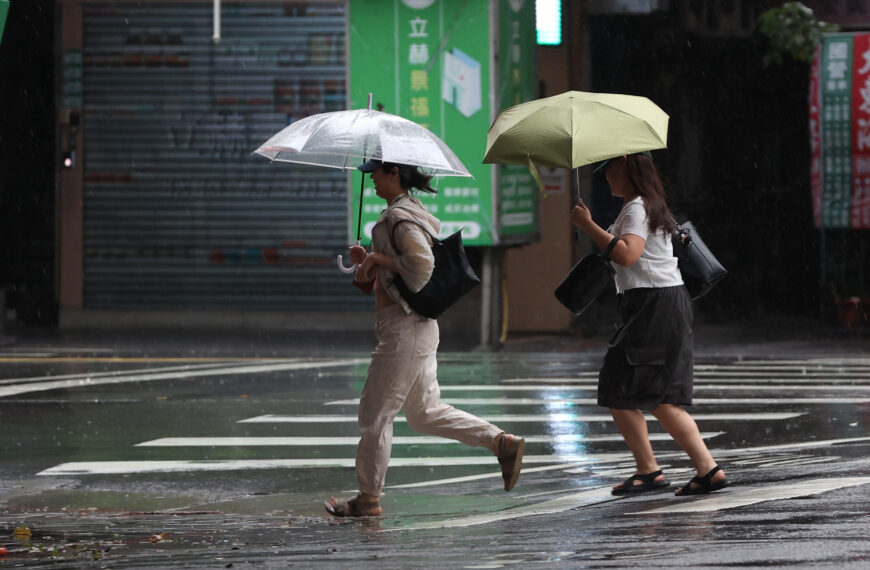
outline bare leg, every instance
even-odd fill
[[[652,413],[683,450],[688,454],[699,476],[704,476],[716,467],[716,463],[702,438],[696,423],[689,413],[681,407],[673,404],[660,404]],[[712,481],[716,482],[725,479],[725,471],[719,471],[713,476]]]
[[[638,474],[646,475],[660,470],[652,448],[649,438],[646,420],[640,410],[628,410],[611,408],[611,413],[618,428],[629,448],[635,460]],[[654,481],[664,480],[664,475],[659,475]],[[636,480],[634,484],[640,484]]]

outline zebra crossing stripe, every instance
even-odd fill
[[[757,404],[769,405],[778,404],[782,405],[827,404],[860,404],[870,402],[870,398],[847,398],[818,397],[814,398],[693,398],[694,403],[700,405],[711,405],[734,404],[748,405]],[[505,405],[518,406],[566,404],[587,405],[597,405],[597,398],[561,398],[555,397],[550,399],[528,398],[508,398],[442,398],[442,402],[453,405]],[[360,400],[357,398],[325,402],[324,405],[331,406],[355,406],[359,404]]]
[[[727,491],[715,496],[707,496],[702,500],[686,502],[684,498],[675,499],[680,503],[651,510],[623,514],[634,515],[709,512],[740,507],[767,501],[814,495],[852,486],[864,485],[870,483],[870,476],[856,478],[835,478],[819,479],[733,493]],[[495,512],[454,518],[438,521],[430,521],[393,527],[385,530],[417,530],[441,528],[455,528],[486,524],[510,519],[559,513],[584,506],[614,501],[621,499],[611,495],[611,487],[607,486],[560,496],[546,501]]]
[[[501,472],[492,472],[466,476],[441,479],[436,481],[421,481],[412,483],[388,485],[384,488],[389,489],[399,489],[418,488],[439,485],[452,484],[464,482],[475,481],[490,478],[501,477]],[[587,467],[586,463],[570,463],[566,464],[547,465],[538,467],[528,467],[524,466],[522,470],[523,475],[527,475],[531,473],[551,471],[554,470],[567,470]],[[626,453],[625,460],[630,457]]]
[[[354,468],[356,459],[352,457],[338,458],[276,459],[216,460],[164,460],[71,462],[57,465],[36,474],[42,476],[103,475],[183,472],[313,468]],[[497,466],[495,457],[491,455],[483,456],[462,456],[390,458],[389,468],[410,467],[477,466]],[[625,452],[616,453],[551,455],[526,455],[523,459],[523,464],[532,464],[575,463],[579,464],[602,463],[625,460],[628,456]]]
[[[818,390],[825,391],[829,390],[840,391],[870,391],[870,384],[854,385],[846,384],[836,385],[766,384],[733,384],[717,385],[713,383],[694,386],[695,391],[719,390],[730,391],[809,391]],[[506,392],[519,391],[551,392],[570,391],[597,390],[597,383],[577,383],[568,385],[559,385],[549,384],[545,385],[528,384],[506,385],[497,384],[479,385],[464,385],[440,386],[441,392],[490,391]]]
[[[259,469],[320,468],[329,467],[355,467],[355,458],[312,458],[313,459],[219,460],[118,461],[72,462],[61,464],[37,473],[37,475],[52,475],[124,474],[145,473],[203,471],[221,471]],[[528,455],[523,458],[523,464],[557,464],[574,463],[584,465],[592,464],[599,465],[607,463],[625,461],[631,457],[628,453]],[[492,465],[492,456],[482,457],[458,457],[390,458],[390,467],[419,467]],[[869,436],[865,437],[793,443],[740,449],[711,450],[715,456],[726,457],[762,451],[782,450],[815,447],[828,447],[839,444],[870,442]],[[679,453],[658,453],[659,460],[683,456]],[[440,483],[429,481],[428,485],[435,485]]]
[[[790,391],[839,390],[870,391],[870,385],[864,384],[736,384],[715,384],[711,382],[695,386],[695,392],[713,390],[754,391]],[[597,390],[599,384],[583,383],[561,385],[555,384],[515,384],[506,386],[502,384],[487,384],[468,386],[441,386],[441,392],[521,392],[526,391],[533,392],[563,392],[591,390]]]
[[[565,495],[550,500],[496,512],[468,516],[436,521],[430,521],[384,529],[389,531],[434,529],[441,528],[458,528],[486,524],[493,522],[517,518],[558,513],[584,506],[616,500],[619,499],[611,494],[611,487],[607,486]]]
[[[181,377],[185,378],[265,373],[269,372],[349,366],[357,364],[367,363],[368,359],[339,359],[335,360],[303,360],[260,363],[254,365],[228,366],[215,368],[165,372],[146,372],[116,376],[102,376],[90,375],[58,380],[19,384],[0,387],[0,398],[28,393],[60,389],[65,389],[103,385],[173,379]]]
[[[136,444],[135,447],[222,447],[279,446],[357,446],[360,437],[169,437],[152,440]],[[551,444],[572,443],[623,442],[621,434],[586,435],[578,434],[564,434],[548,436],[524,435],[523,436],[527,443],[546,443]],[[458,441],[434,436],[397,436],[392,439],[392,445],[438,445],[461,444]],[[665,433],[650,433],[649,438],[653,441],[670,441],[670,436]],[[701,434],[704,439],[711,439],[724,434],[724,432],[705,432]]]
[[[19,378],[9,378],[0,380],[0,385],[32,383],[74,379],[79,380],[98,378],[126,377],[141,374],[152,374],[159,373],[176,372],[178,377],[183,377],[190,371],[195,370],[221,368],[226,368],[226,362],[220,363],[215,363],[211,362],[206,364],[151,368],[136,370],[120,370],[101,372],[93,372],[62,375],[55,375]],[[230,362],[242,364],[235,359]]]
[[[870,477],[844,477],[842,478],[826,478],[803,481],[786,484],[779,482],[771,486],[734,492],[730,490],[724,491],[720,494],[707,496],[701,501],[684,502],[659,508],[625,514],[634,515],[710,512],[741,507],[768,501],[815,495],[847,487],[870,484]]]
[[[480,415],[482,419],[494,424],[511,423],[535,423],[596,422],[613,422],[611,414],[590,414],[554,413],[552,414],[542,414]],[[356,415],[292,415],[267,414],[241,420],[237,423],[355,423],[359,420]],[[691,414],[696,421],[718,420],[727,421],[785,420],[804,416],[805,412],[762,412],[756,413],[747,412],[743,413],[705,413]],[[397,415],[394,422],[406,422],[406,417]],[[654,420],[651,415],[646,414],[647,419]]]

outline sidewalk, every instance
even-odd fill
[[[11,325],[5,331],[10,342],[0,345],[0,353],[13,353],[52,351],[101,354],[151,356],[257,356],[261,357],[314,356],[322,357],[371,352],[376,343],[373,333],[357,331],[278,331],[150,328],[146,329],[62,329]],[[695,355],[704,358],[784,358],[790,355],[804,358],[845,357],[870,357],[870,327],[844,328],[826,328],[813,319],[789,318],[770,318],[762,320],[716,324],[700,322],[695,324]],[[495,351],[516,352],[570,352],[603,354],[609,335],[606,329],[590,336],[569,333],[511,333],[500,346],[484,349],[442,337],[440,351],[445,352]]]
[[[797,356],[803,358],[850,357],[870,357],[870,327],[848,329],[823,326],[815,319],[785,317],[717,324],[696,321],[694,329],[695,335],[695,356],[703,358],[771,359]],[[608,335],[602,332],[589,338],[567,335],[512,335],[505,344],[504,350],[528,352],[552,351],[605,351]]]

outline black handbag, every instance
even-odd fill
[[[702,240],[692,222],[688,221],[678,224],[672,238],[674,255],[678,260],[679,268],[684,282],[693,300],[699,299],[708,293],[728,272],[716,258]]]
[[[431,247],[434,258],[434,269],[429,280],[419,292],[412,292],[407,286],[400,275],[397,273],[393,281],[403,298],[414,311],[434,320],[464,295],[480,283],[480,279],[471,267],[462,243],[461,230],[442,240],[431,234],[427,228],[415,220],[401,219],[393,226],[392,233],[403,222],[414,223],[423,229],[430,237],[432,241]],[[392,244],[397,253],[401,254],[393,236],[391,234]]]
[[[578,261],[555,291],[556,298],[571,311],[578,315],[585,311],[612,283],[615,271],[609,259],[610,253],[620,238],[613,238],[603,254],[593,253],[587,255]]]

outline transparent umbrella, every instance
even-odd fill
[[[422,172],[435,176],[449,176],[472,177],[466,167],[443,141],[425,127],[396,115],[371,109],[372,94],[368,96],[368,108],[364,109],[330,112],[310,116],[293,123],[270,138],[253,152],[271,160],[349,170],[353,169],[370,159],[419,167]],[[360,237],[364,177],[361,186],[357,241]],[[351,273],[355,268],[344,268],[339,255],[338,263],[343,272]]]

